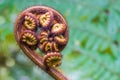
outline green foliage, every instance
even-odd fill
[[[18,46],[15,40],[13,32],[14,22],[18,14],[23,10],[29,7],[29,6],[38,5],[44,5],[52,7],[59,11],[66,19],[68,23],[69,27],[69,41],[67,46],[62,53],[63,55],[63,62],[60,68],[62,69],[64,73],[69,79],[70,80],[119,80],[120,78],[120,42],[120,10],[119,6],[120,4],[120,0],[67,0],[20,0],[22,1],[14,0],[1,0],[0,5],[0,58],[0,80],[50,80],[54,80],[44,72],[43,71],[38,69],[26,56],[24,56],[22,52]]]

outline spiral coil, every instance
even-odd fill
[[[61,52],[65,47],[68,41],[68,27],[65,20],[64,19],[60,13],[59,13],[55,10],[51,8],[43,6],[33,6],[35,7],[31,7],[23,11],[18,17],[16,21],[16,23],[15,27],[17,27],[17,29],[16,34],[19,36],[16,36],[17,42],[24,45],[28,48],[35,51],[38,47],[44,54],[43,59],[44,64],[49,67],[56,67],[60,65],[61,64],[62,56]]]

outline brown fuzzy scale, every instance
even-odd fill
[[[57,45],[56,42],[49,42],[44,38],[42,38],[46,40],[42,40],[44,41],[40,44],[39,44],[38,48],[39,47],[42,52],[44,52],[45,55],[47,51],[48,52],[59,52],[60,51],[58,47],[58,43]]]
[[[51,52],[52,50],[52,43],[51,42],[47,42],[47,44],[45,46],[45,52]]]
[[[53,19],[53,15],[51,11],[45,13],[41,15],[40,14],[39,20],[41,27],[45,28],[49,27],[52,23]]]
[[[61,65],[62,55],[58,52],[49,52],[51,53],[47,53],[44,57],[44,60],[43,61],[46,66],[51,67],[56,67]]]
[[[46,52],[45,48],[47,43],[48,43],[48,39],[49,31],[41,30],[39,34],[38,35],[39,42],[38,46],[40,50],[44,53]]]
[[[49,38],[44,37],[40,39],[40,45],[49,40],[47,39]]]
[[[48,42],[49,41],[45,41],[43,44],[39,44],[38,46],[41,51],[45,54],[46,54],[45,47]]]
[[[37,42],[37,37],[36,37],[34,32],[30,31],[26,31],[22,33],[20,39],[20,41],[28,45],[29,46],[33,46],[37,45],[38,41]]]
[[[66,26],[63,24],[57,23],[53,25],[51,31],[52,33],[56,35],[61,34],[66,30]]]
[[[52,42],[52,47],[54,51],[55,52],[59,52],[60,51],[58,47],[58,44],[56,42]]]
[[[38,35],[38,39],[42,40],[40,39],[44,38],[48,38],[50,32],[49,31],[41,30],[39,34]]]
[[[65,36],[59,35],[57,36],[55,36],[54,39],[55,40],[57,44],[64,45],[68,42],[67,41],[64,37]]]
[[[30,30],[34,30],[38,27],[36,26],[39,26],[39,23],[36,17],[34,17],[36,16],[31,13],[25,13],[24,20],[24,27]]]

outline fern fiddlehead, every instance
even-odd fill
[[[28,57],[35,63],[39,66],[45,71],[58,80],[67,80],[67,78],[58,71],[54,68],[60,65],[61,65],[62,61],[62,56],[61,52],[65,47],[68,41],[68,27],[65,20],[64,19],[61,14],[60,14],[55,10],[51,8],[43,6],[33,6],[35,7],[31,7],[23,11],[18,17],[15,23],[15,27],[14,32],[15,30],[15,36],[18,43],[21,48]],[[38,48],[44,53],[44,56],[43,57],[39,55],[36,51],[37,47]],[[46,67],[49,68],[49,71],[46,70]]]

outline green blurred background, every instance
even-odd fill
[[[68,80],[120,80],[120,0],[0,0],[0,80],[55,80],[43,71],[30,60],[29,60],[19,47],[16,42],[14,36],[14,23],[17,16],[21,11],[31,6],[36,5],[44,5],[49,6],[59,11],[65,18],[69,26],[69,41],[67,47],[62,51],[63,57],[62,65],[60,67],[65,75],[70,79]]]

